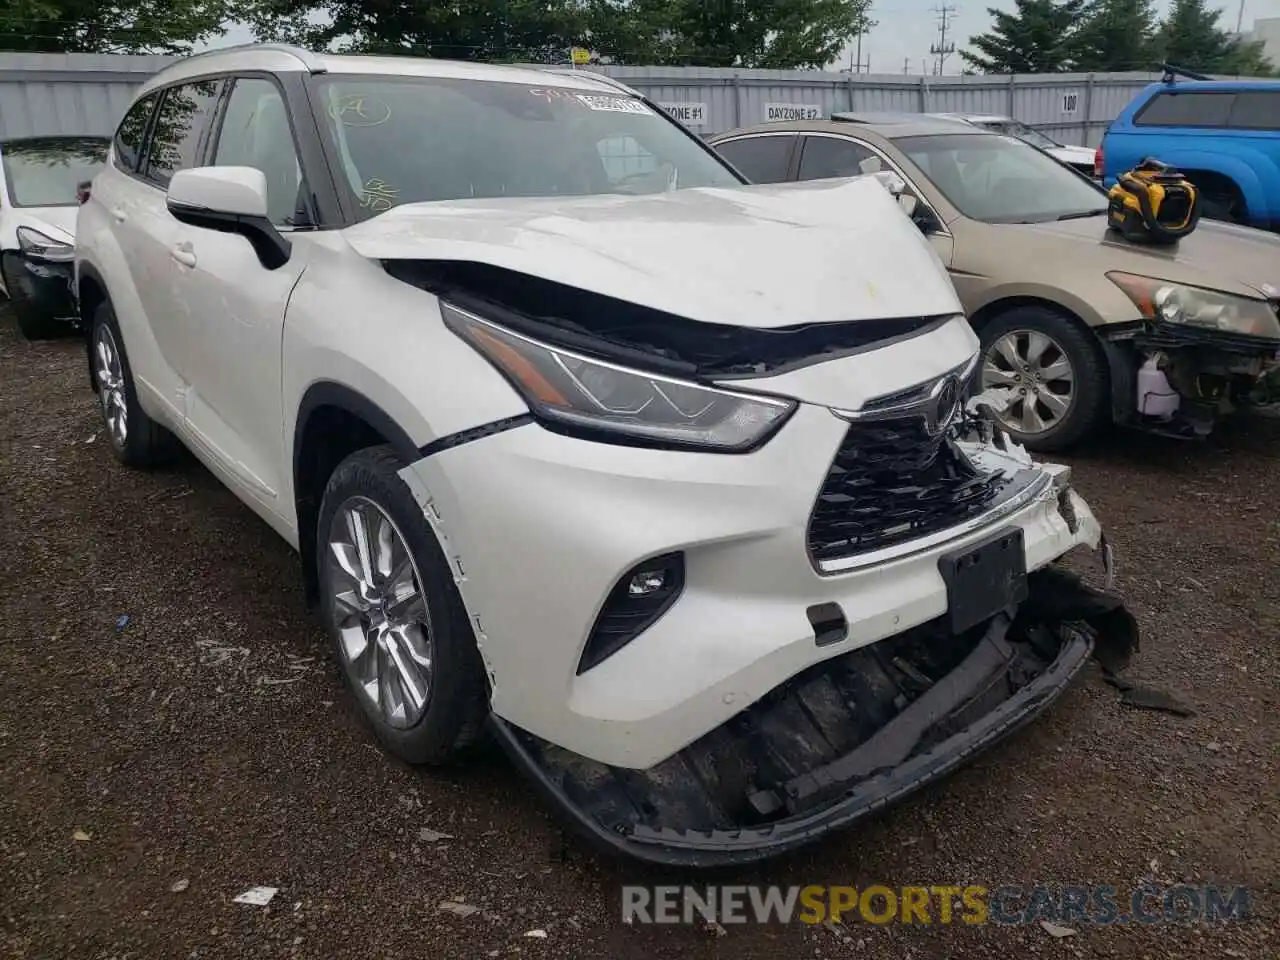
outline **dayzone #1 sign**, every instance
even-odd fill
[[[768,103],[766,107],[766,121],[814,120],[822,118],[822,110],[820,106],[808,104]]]
[[[706,124],[707,108],[706,102],[663,102],[659,105],[663,110],[686,126],[702,126]]]

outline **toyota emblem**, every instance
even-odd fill
[[[954,374],[940,379],[932,390],[925,407],[926,428],[930,436],[937,436],[943,433],[951,424],[959,411],[962,392],[959,379]]]

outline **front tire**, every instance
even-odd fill
[[[166,462],[172,458],[176,448],[176,441],[172,434],[149,416],[139,402],[132,372],[124,347],[117,320],[109,302],[103,301],[94,312],[90,343],[90,361],[94,384],[112,452],[121,463],[133,467],[149,467]]]
[[[1002,424],[1019,443],[1034,451],[1061,451],[1075,445],[1102,428],[1108,420],[1109,381],[1106,360],[1093,333],[1075,321],[1044,307],[1028,306],[1011,309],[986,323],[981,330],[982,360],[975,375],[977,391],[998,386],[1014,390],[1014,401],[1001,417]]]
[[[390,447],[381,446],[357,451],[341,463],[328,481],[319,513],[315,555],[323,616],[340,667],[374,733],[390,752],[409,763],[439,765],[451,761],[480,737],[489,710],[485,673],[471,626],[453,580],[446,558],[412,494],[398,474],[404,465]]]

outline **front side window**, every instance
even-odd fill
[[[150,93],[140,99],[130,107],[116,131],[113,144],[116,165],[121,169],[131,172],[136,171],[146,130],[158,97],[158,93]]]
[[[77,204],[77,186],[84,181],[92,180],[105,164],[109,143],[108,139],[93,137],[48,137],[9,141],[0,146],[10,205],[17,207],[71,206]]]
[[[160,103],[152,129],[143,173],[146,179],[166,188],[174,172],[197,165],[222,80],[206,80],[179,85],[166,91]]]
[[[716,145],[716,150],[749,180],[757,184],[781,183],[787,180],[791,149],[796,137],[787,135],[765,135],[732,140]]]
[[[740,181],[692,136],[640,100],[625,94],[518,83],[418,77],[334,77],[320,78],[316,83],[321,125],[329,139],[351,197],[363,219],[404,203],[483,198],[645,194],[689,187],[738,186]]]
[[[847,140],[828,137],[809,136],[805,138],[798,174],[799,180],[823,179],[860,176],[863,172],[859,166],[862,162],[875,156],[869,149]]]
[[[235,81],[225,109],[212,159],[213,166],[252,166],[263,172],[266,182],[269,218],[278,226],[296,226],[308,220],[305,194],[302,188],[302,174],[285,103],[278,87],[271,81],[255,78],[243,78]]]
[[[1137,113],[1134,119],[1135,126],[1181,126],[1219,128],[1227,125],[1235,94],[1228,92],[1170,92],[1159,94]]]
[[[1105,212],[1107,201],[1106,193],[1051,157],[1016,138],[985,134],[951,134],[897,138],[894,143],[960,212],[971,219],[993,223],[1034,223]]]

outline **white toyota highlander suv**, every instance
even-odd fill
[[[1092,655],[1119,670],[1138,641],[1123,603],[1053,563],[1082,544],[1109,558],[1098,524],[1060,466],[1038,466],[986,416],[1007,397],[965,397],[979,346],[938,258],[878,178],[752,187],[697,139],[634,91],[593,73],[318,54],[261,44],[193,56],[171,65],[140,88],[79,213],[74,283],[88,332],[90,372],[117,459],[132,467],[159,463],[181,442],[301,554],[307,598],[318,605],[353,693],[385,747],[410,762],[445,763],[487,730],[577,827],[603,844],[649,861],[704,865],[762,858],[804,844],[936,778],[1045,708]]]

